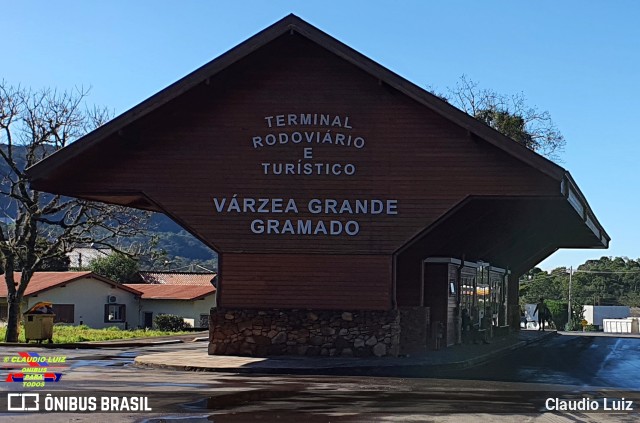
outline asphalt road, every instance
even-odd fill
[[[525,382],[576,385],[584,388],[603,387],[633,390],[640,390],[640,339],[634,338],[596,337],[584,336],[557,336],[515,351],[501,358],[474,368],[456,372],[448,372],[442,375],[449,378]]]
[[[61,355],[68,354],[69,366],[61,370],[63,376],[56,389],[79,394],[111,393],[121,395],[150,395],[155,410],[143,414],[133,413],[106,414],[58,413],[37,416],[33,414],[0,414],[0,421],[91,422],[139,421],[149,423],[177,421],[182,422],[314,422],[425,421],[465,422],[478,421],[557,422],[582,421],[607,421],[634,422],[639,420],[640,339],[570,337],[560,336],[540,344],[516,351],[495,361],[462,371],[443,374],[438,378],[421,378],[417,373],[408,377],[272,376],[220,374],[201,372],[185,372],[134,367],[130,364],[136,355],[187,348],[207,348],[204,343],[171,345],[141,348],[55,351]],[[634,401],[634,411],[585,413],[580,411],[543,414],[546,398],[579,399],[586,396],[599,403],[602,408],[604,398],[615,399],[623,396]],[[6,348],[1,352],[4,357],[14,355],[25,348]],[[3,382],[1,390],[15,392],[15,385]]]

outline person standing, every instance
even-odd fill
[[[527,322],[525,310],[522,306],[521,304],[520,306],[520,327],[526,329],[527,329]]]
[[[534,314],[537,313],[538,325],[539,325],[538,330],[540,330],[544,331],[545,329],[545,321],[547,320],[548,316],[548,309],[545,303],[544,304],[544,299],[545,298],[541,297],[535,308],[534,313]]]
[[[466,308],[462,310],[462,339],[463,343],[468,343],[469,339],[469,336],[471,332],[471,318],[467,309]]]

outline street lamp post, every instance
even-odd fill
[[[569,273],[569,282],[568,303],[568,321],[569,325],[571,324],[572,312],[571,298],[572,288],[572,276],[573,270],[571,265]]]

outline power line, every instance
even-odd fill
[[[636,273],[640,273],[640,270],[636,271],[605,271],[585,270],[575,270],[574,273],[579,273],[577,272],[584,273],[593,273],[612,274],[619,274]]]
[[[548,276],[535,277],[528,279],[520,279],[519,282],[529,282],[542,280],[554,278],[561,275],[546,275]]]
[[[636,271],[607,271],[585,270],[574,270],[573,273],[580,273],[603,274],[640,274],[640,270]],[[528,282],[548,279],[565,276],[568,276],[568,273],[562,273],[558,274],[551,274],[544,276],[535,276],[529,279],[520,279],[520,282]]]

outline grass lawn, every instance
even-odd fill
[[[93,329],[83,325],[78,326],[62,325],[54,325],[53,332],[53,343],[65,343],[89,341],[94,341],[117,340],[135,338],[142,338],[191,333],[189,332],[167,332],[155,330],[135,329],[137,330],[122,330],[116,327],[112,327],[104,329]],[[0,342],[4,342],[6,333],[6,327],[0,327]],[[24,328],[20,325],[19,342],[25,342]]]

